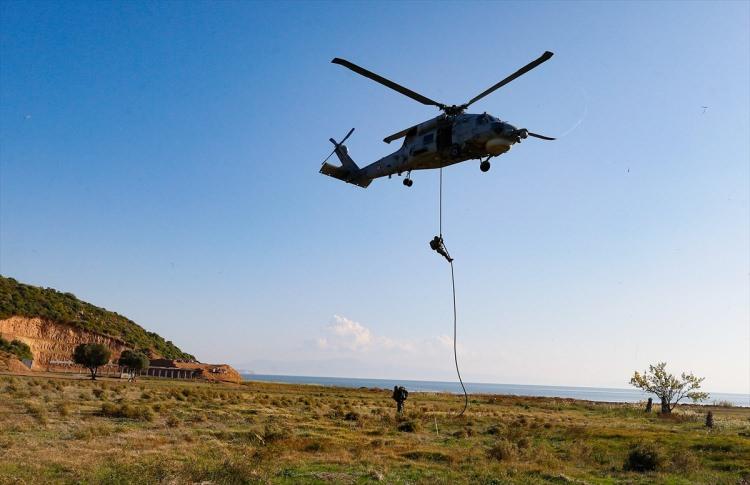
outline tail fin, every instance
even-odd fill
[[[335,146],[333,153],[335,153],[341,162],[341,166],[335,166],[330,164],[325,161],[320,169],[320,173],[365,188],[373,181],[360,175],[360,169],[348,154],[348,149],[343,143],[353,131],[353,128],[347,136],[343,139],[341,143],[337,143],[332,137],[330,140]]]

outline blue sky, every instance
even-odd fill
[[[691,370],[705,377],[709,391],[750,392],[750,176],[750,8],[747,2],[302,3],[258,2],[69,3],[7,2],[0,3],[0,272],[24,282],[57,288],[128,316],[209,362],[227,362],[259,372],[453,380],[449,267],[426,244],[437,231],[437,172],[414,173],[415,186],[407,190],[398,179],[375,181],[366,191],[317,174],[320,162],[331,149],[328,139],[358,128],[348,143],[352,157],[362,165],[390,152],[381,138],[438,113],[330,62],[333,57],[344,57],[445,103],[462,103],[549,49],[556,54],[549,62],[472,106],[536,132],[563,136],[553,143],[530,139],[496,160],[486,175],[471,161],[445,170],[444,235],[456,262],[460,356],[467,381],[623,387],[634,370],[665,359],[673,370]]]

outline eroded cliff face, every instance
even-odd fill
[[[0,320],[0,336],[10,341],[16,339],[28,344],[34,357],[32,371],[61,371],[60,362],[70,362],[76,346],[83,343],[103,343],[112,350],[111,362],[117,362],[121,353],[130,347],[120,340],[64,324],[40,318],[14,316]],[[238,372],[230,366],[223,364],[206,364],[165,359],[160,359],[160,355],[151,355],[152,366],[197,370],[200,377],[207,380],[239,383],[241,378]],[[0,366],[0,370],[15,373],[24,371],[25,366],[15,359],[4,359],[5,364]]]
[[[29,345],[34,357],[32,370],[47,370],[51,361],[71,361],[73,352],[76,346],[83,343],[102,343],[108,346],[112,351],[112,360],[116,361],[122,351],[128,348],[124,343],[116,339],[44,319],[14,316],[9,318],[0,320],[0,335],[7,340],[17,339]]]

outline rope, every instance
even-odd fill
[[[453,327],[454,333],[453,344],[454,356],[454,360],[458,378],[464,394],[464,406],[458,416],[462,416],[465,412],[468,406],[468,395],[461,377],[457,357],[457,341],[456,337],[457,329],[457,321],[456,300],[455,283],[453,263],[450,263],[451,269],[451,274],[453,297],[453,311],[454,323]]]
[[[442,179],[443,181],[442,172],[442,167],[440,167],[439,172],[439,235],[442,240]]]
[[[453,302],[453,343],[454,361],[457,374],[464,396],[464,405],[462,411],[456,416],[460,417],[464,414],[468,406],[468,395],[461,376],[457,356],[457,317],[456,300],[455,279],[453,262],[449,261],[451,269],[451,275]],[[442,166],[439,170],[439,236],[442,242]],[[443,242],[443,246],[445,246],[444,241]]]

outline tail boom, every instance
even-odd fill
[[[320,169],[320,173],[358,186],[364,188],[368,187],[373,180],[363,176],[360,169],[348,154],[348,151],[345,145],[338,143],[333,139],[329,139],[335,146],[335,152],[341,163],[341,166],[337,166],[324,162]]]

